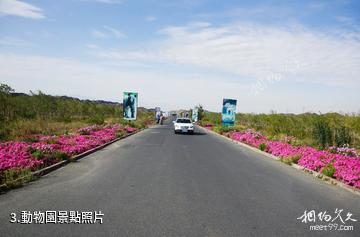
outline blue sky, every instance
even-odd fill
[[[227,97],[238,99],[238,112],[260,112],[270,111],[298,113],[307,111],[318,112],[360,112],[359,102],[360,98],[360,2],[352,0],[304,1],[218,1],[198,0],[163,1],[149,0],[145,1],[113,0],[66,0],[60,1],[0,0],[0,82],[9,84],[18,91],[41,90],[48,94],[74,96],[85,98],[121,101],[122,91],[134,90],[140,93],[140,106],[151,107],[160,106],[165,109],[189,108],[200,103],[206,108],[215,111],[220,111],[222,98]]]

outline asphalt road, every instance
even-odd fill
[[[215,135],[203,132],[198,128],[196,135],[175,135],[170,124],[151,128],[108,146],[104,149],[55,171],[22,188],[14,190],[0,196],[0,236],[190,236],[200,237],[235,236],[360,236],[360,197],[337,187],[331,186],[303,173]],[[14,212],[19,216],[21,211],[103,211],[103,224],[28,224],[10,223],[10,213]],[[354,227],[353,231],[309,231],[309,223],[302,223],[298,218],[306,211],[315,210],[317,215],[320,211],[325,211],[334,218],[336,208],[343,209],[341,216],[346,220],[346,213],[351,212],[357,221],[347,221],[345,225]],[[323,224],[317,218],[312,225]],[[332,222],[341,224],[340,218]]]

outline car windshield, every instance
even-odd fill
[[[180,123],[191,123],[191,120],[189,119],[177,119],[177,121],[175,122]]]

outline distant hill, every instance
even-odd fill
[[[84,102],[99,104],[105,105],[116,106],[122,106],[122,103],[110,101],[102,100],[98,100],[80,99],[75,97],[65,96],[55,96],[47,95],[49,96],[62,99],[65,100],[72,100]],[[31,95],[24,93],[14,92],[10,94],[13,96],[21,96],[26,97]],[[156,110],[154,109],[149,109],[142,107],[138,107],[138,110],[141,111],[148,112],[152,112]]]

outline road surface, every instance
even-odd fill
[[[331,186],[303,173],[215,135],[198,130],[195,135],[175,135],[169,122],[165,125],[153,127],[111,145],[78,161],[61,168],[22,188],[14,190],[0,196],[0,236],[152,236],[207,236],[212,237],[227,236],[360,236],[360,197],[336,187]],[[21,211],[52,211],[100,211],[104,213],[103,224],[28,224],[10,223],[10,213],[14,212],[19,216]],[[344,220],[348,211],[359,221],[347,221],[346,225],[354,226],[354,231],[309,231],[309,224],[302,223],[298,218],[307,210],[325,211],[334,218],[336,208],[345,210],[341,213]],[[338,218],[334,223],[342,224]],[[317,220],[313,225],[322,223]]]

